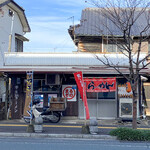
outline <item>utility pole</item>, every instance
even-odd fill
[[[11,28],[9,38],[8,48],[8,52],[11,52],[12,42],[12,35],[13,31],[14,19],[14,11],[9,10],[9,14],[11,17]],[[5,79],[6,87],[6,91],[5,106],[5,119],[7,120],[8,119],[7,116],[8,106],[9,92],[9,78],[7,75]]]

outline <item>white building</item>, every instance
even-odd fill
[[[24,37],[25,33],[31,31],[26,16],[24,12],[25,10],[12,0],[0,0],[0,41],[0,66],[3,66],[4,56],[4,52],[23,52],[23,42],[25,41],[29,41],[28,39]],[[5,79],[2,72],[0,79],[0,102],[5,102],[6,96],[6,82],[5,84],[6,77]],[[2,109],[1,107],[0,109]]]
[[[28,41],[28,39],[24,37],[24,34],[31,31],[27,20],[24,11],[24,9],[17,4],[12,0],[0,0],[0,37],[0,49],[1,53],[6,52],[8,51],[9,43],[9,35],[12,35],[12,39],[11,50],[9,51],[14,52],[23,52],[23,43],[24,41]]]

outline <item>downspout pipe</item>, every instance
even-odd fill
[[[13,29],[14,21],[14,11],[13,11],[11,25],[11,31],[9,37],[8,51],[9,52],[11,52],[12,38]]]

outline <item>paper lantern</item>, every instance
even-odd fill
[[[126,90],[129,94],[130,93],[132,89],[131,90],[131,86],[130,82],[127,82],[126,85]]]

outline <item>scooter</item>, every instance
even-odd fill
[[[48,122],[46,121],[53,123],[58,123],[60,121],[61,117],[61,113],[56,111],[51,111],[48,106],[43,107],[43,111],[41,112],[38,111],[36,107],[37,106],[35,105],[40,103],[40,100],[36,99],[37,100],[33,100],[32,113],[33,111],[33,120],[35,118],[42,117],[43,121],[44,121]],[[25,122],[30,123],[30,119],[28,118],[24,118]]]

